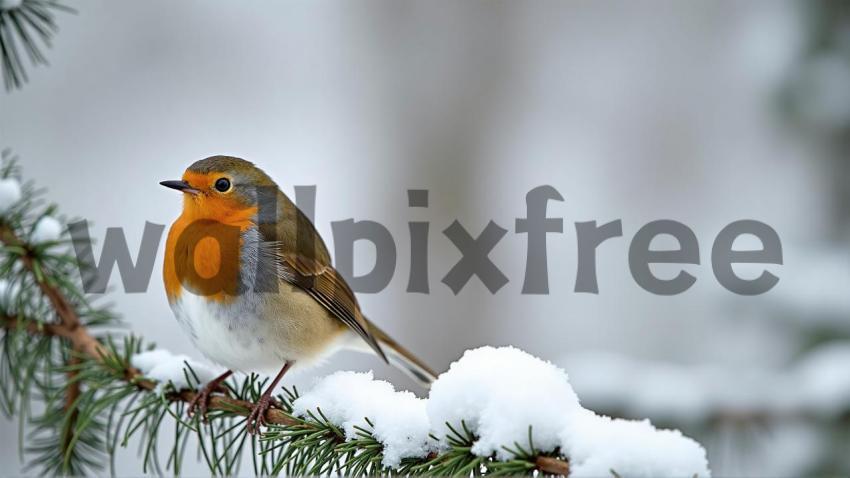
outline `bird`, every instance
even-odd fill
[[[234,372],[277,374],[252,408],[246,423],[250,433],[255,434],[266,424],[265,414],[273,402],[273,393],[284,375],[296,365],[306,367],[319,362],[342,348],[371,352],[409,375],[426,387],[437,377],[434,371],[364,316],[353,291],[333,265],[325,243],[310,220],[262,169],[244,159],[228,156],[212,156],[192,163],[179,180],[161,181],[161,185],[181,192],[183,197],[182,212],[169,228],[163,268],[163,281],[168,302],[178,322],[196,347],[207,358],[228,370],[205,385],[188,405],[188,413],[206,416],[209,399]]]

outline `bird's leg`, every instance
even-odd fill
[[[188,405],[187,413],[189,417],[192,417],[196,409],[200,410],[201,416],[205,422],[210,395],[214,392],[221,389],[221,383],[229,377],[233,372],[229,370],[211,381],[198,391],[195,396]]]
[[[271,403],[273,393],[280,381],[289,369],[294,365],[295,361],[286,361],[282,368],[272,382],[267,388],[259,400],[254,406],[251,413],[248,417],[246,424],[248,431],[252,434],[258,434],[260,426],[265,426],[266,422],[265,415]]]

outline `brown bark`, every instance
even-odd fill
[[[544,456],[538,456],[535,461],[536,466],[538,470],[546,474],[565,476],[569,475],[569,462],[554,457]]]

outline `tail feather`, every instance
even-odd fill
[[[437,378],[437,374],[426,364],[397,342],[382,330],[375,325],[371,321],[367,321],[369,330],[384,351],[390,364],[397,368],[427,388]]]

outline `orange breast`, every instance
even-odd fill
[[[241,233],[254,224],[253,219],[256,215],[257,207],[237,208],[223,208],[218,204],[204,204],[196,198],[187,198],[183,212],[170,228],[166,244],[163,272],[163,279],[169,302],[173,302],[187,289],[194,294],[201,295],[218,302],[228,302],[233,300],[238,293],[241,249],[242,244]]]

